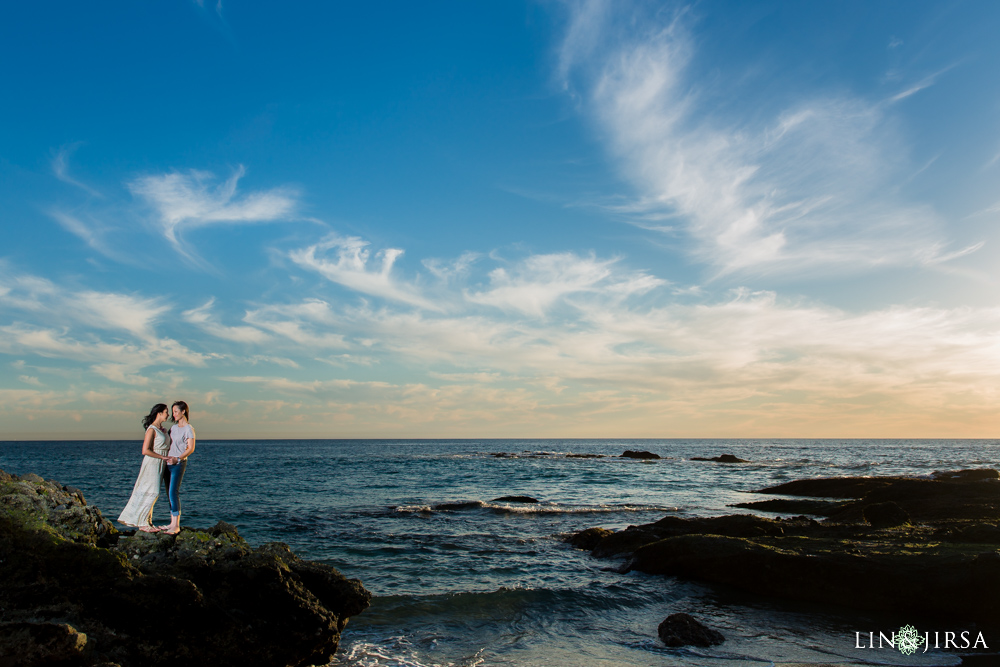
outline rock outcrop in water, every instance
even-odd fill
[[[709,647],[723,643],[725,639],[721,633],[705,625],[686,613],[676,613],[667,617],[658,627],[658,635],[665,645],[671,647],[679,647],[691,645],[702,647]]]
[[[813,509],[828,503],[829,517],[820,522],[806,516],[773,519],[743,514],[690,520],[669,515],[657,522],[614,532],[589,529],[568,538],[571,543],[590,550],[593,556],[626,558],[621,570],[680,576],[732,586],[758,594],[870,609],[922,612],[986,621],[1000,620],[1000,485],[993,473],[956,476],[943,475],[938,479],[874,478],[837,478],[802,480],[763,490],[767,493],[810,497]]]
[[[658,455],[647,451],[627,450],[620,455],[621,458],[628,458],[648,460],[654,460],[662,458]]]
[[[739,458],[731,454],[724,454],[722,455],[710,458],[700,457],[693,457],[689,460],[696,461],[727,463],[750,463],[750,461]]]
[[[299,559],[282,543],[270,543],[253,550],[231,525],[222,522],[207,530],[184,529],[179,535],[121,533],[75,490],[31,474],[18,477],[0,471],[0,663],[7,667],[59,664],[71,666],[112,665],[139,667],[256,665],[280,667],[328,663],[335,651],[348,618],[367,609],[371,596],[358,580],[347,579],[330,566]]]

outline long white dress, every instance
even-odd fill
[[[165,461],[149,456],[143,456],[140,472],[134,486],[132,494],[126,506],[118,518],[118,522],[128,526],[139,527],[152,525],[152,511],[159,494]],[[153,451],[161,455],[165,456],[169,448],[169,439],[166,433],[153,425],[147,427],[153,430],[154,434],[152,446]]]

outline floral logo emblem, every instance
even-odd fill
[[[924,643],[924,639],[912,625],[902,626],[896,636],[896,646],[902,654],[911,655]]]

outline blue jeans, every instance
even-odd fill
[[[181,504],[179,494],[180,486],[186,469],[187,461],[183,460],[176,465],[166,465],[166,478],[168,489],[168,497],[170,509],[170,513],[172,517],[178,517],[181,513]]]

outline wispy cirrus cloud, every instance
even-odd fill
[[[82,289],[70,289],[43,278],[6,271],[0,274],[0,309],[8,323],[0,326],[0,353],[37,355],[44,358],[69,360],[89,364],[94,373],[109,380],[131,384],[148,384],[150,379],[140,374],[143,369],[168,364],[187,366],[203,366],[213,355],[196,352],[175,340],[158,336],[154,326],[171,308],[160,299],[128,294]]]
[[[247,311],[244,318],[247,323],[290,341],[294,344],[308,349],[311,355],[330,349],[343,349],[349,347],[336,315],[327,302],[319,299],[308,299],[298,304],[278,304],[261,306]]]
[[[199,327],[207,333],[215,337],[234,342],[245,343],[264,343],[272,338],[266,333],[257,328],[249,326],[229,326],[218,323],[212,311],[215,299],[211,298],[204,305],[182,312],[184,320]]]
[[[586,434],[595,425],[640,436],[669,433],[794,435],[797,429],[827,428],[827,435],[905,432],[916,423],[964,423],[976,433],[989,421],[1000,375],[1000,309],[891,307],[853,314],[822,305],[783,300],[773,293],[741,289],[700,304],[682,304],[668,300],[653,305],[622,302],[609,308],[598,294],[579,295],[576,319],[554,322],[532,316],[512,317],[497,310],[448,314],[401,308],[335,307],[305,302],[301,306],[324,314],[309,321],[293,315],[294,305],[268,309],[276,329],[284,315],[303,341],[337,330],[348,350],[365,350],[387,368],[426,369],[421,382],[405,385],[359,382],[348,371],[311,373],[305,365],[293,374],[226,376],[225,381],[257,387],[270,398],[296,403],[295,413],[333,411],[361,422],[390,412],[420,430],[430,414],[443,424],[465,423],[466,434],[480,433],[484,412],[503,414],[507,423],[533,432]],[[308,354],[322,350],[319,342],[297,353]],[[468,402],[451,404],[447,397],[464,397]]]
[[[538,317],[544,316],[557,301],[580,293],[601,294],[622,298],[643,293],[666,283],[662,280],[641,272],[625,275],[612,269],[617,259],[599,260],[594,256],[582,257],[572,253],[532,255],[510,268],[499,267],[490,272],[488,288],[466,290],[465,298],[472,303],[485,304],[505,310],[514,310]]]
[[[598,427],[610,434],[792,435],[803,432],[842,435],[847,413],[853,433],[909,433],[914,424],[964,424],[979,433],[994,412],[1000,371],[1000,309],[893,306],[852,313],[813,302],[785,299],[772,292],[744,289],[679,297],[667,282],[613,258],[568,253],[529,255],[514,261],[494,257],[477,263],[477,270],[437,285],[436,298],[449,305],[447,309],[414,308],[410,303],[357,290],[358,299],[277,297],[232,314],[210,299],[172,319],[173,338],[159,338],[155,330],[170,308],[156,299],[64,287],[30,276],[5,274],[0,284],[0,353],[32,358],[39,369],[49,360],[62,360],[116,386],[180,386],[174,367],[191,367],[232,388],[216,399],[237,414],[257,398],[270,404],[275,424],[294,419],[325,420],[329,414],[359,425],[359,434],[377,435],[388,417],[400,432],[475,436],[484,423],[500,424],[498,433],[593,435]],[[40,375],[16,363],[17,387]],[[239,355],[224,345],[238,342]]]
[[[156,213],[156,224],[163,235],[180,254],[195,262],[198,256],[184,243],[183,234],[187,230],[214,224],[237,224],[271,222],[289,219],[296,209],[296,194],[291,188],[277,188],[237,196],[238,181],[245,175],[245,169],[241,166],[227,179],[219,183],[212,172],[191,170],[185,173],[178,172],[140,177],[128,183],[129,190],[148,204]]]
[[[358,292],[430,310],[440,310],[441,306],[422,295],[416,285],[401,280],[393,275],[393,266],[404,251],[394,248],[381,249],[372,255],[369,242],[357,237],[342,237],[333,233],[318,243],[289,253],[290,259],[298,265],[315,272],[333,282]]]
[[[76,142],[69,145],[61,147],[55,154],[51,162],[52,171],[59,180],[74,186],[94,197],[103,198],[103,194],[73,177],[70,173],[69,164],[70,157],[82,144],[82,142]]]
[[[598,123],[609,149],[638,195],[631,203],[616,208],[647,228],[650,216],[658,220],[657,226],[683,230],[693,242],[693,256],[721,273],[844,270],[886,265],[920,265],[946,253],[939,217],[929,206],[900,199],[894,186],[903,179],[906,149],[897,137],[887,106],[934,84],[932,76],[884,100],[869,101],[841,93],[809,93],[770,118],[745,108],[743,118],[717,109],[690,70],[700,45],[688,26],[692,20],[686,7],[647,12],[638,4],[625,11],[619,4],[596,0],[572,6],[571,19],[562,47],[560,68],[569,89],[579,92],[584,106]]]
[[[92,249],[104,256],[126,263],[134,263],[133,259],[126,255],[115,250],[108,241],[108,236],[114,236],[114,230],[109,229],[96,220],[90,219],[86,222],[82,220],[80,216],[56,209],[51,209],[49,213],[63,228],[81,239]]]
[[[97,329],[125,331],[140,339],[148,339],[154,336],[153,325],[171,308],[158,298],[149,298],[136,295],[88,290],[69,290],[46,279],[27,274],[14,274],[5,272],[0,274],[0,305],[7,311],[13,310],[30,313],[41,321],[57,325],[78,324]]]

